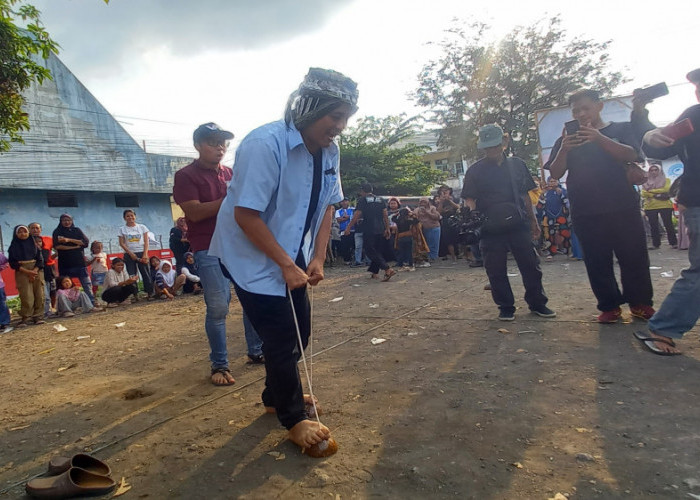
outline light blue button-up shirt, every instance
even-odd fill
[[[246,136],[237,149],[232,179],[217,217],[216,227],[209,249],[209,254],[219,257],[238,285],[249,292],[268,295],[286,296],[286,286],[281,268],[250,241],[235,220],[234,210],[237,206],[257,210],[278,243],[292,259],[296,260],[300,245],[307,264],[314,255],[314,246],[322,218],[328,206],[341,201],[343,196],[339,173],[339,150],[335,142],[323,150],[322,160],[321,189],[318,205],[315,209],[310,228],[302,245],[303,232],[313,183],[313,158],[304,144],[301,134],[291,123],[288,127],[283,120],[261,126]]]

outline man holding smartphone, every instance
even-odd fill
[[[645,134],[643,148],[645,153],[656,158],[663,159],[678,155],[685,166],[677,199],[679,208],[683,214],[690,242],[688,253],[690,267],[683,271],[660,308],[649,321],[647,332],[635,332],[635,336],[653,353],[661,355],[675,355],[680,354],[673,339],[679,339],[694,326],[700,317],[700,237],[700,104],[696,104],[685,110],[673,125],[664,128],[651,130]],[[694,85],[696,98],[700,102],[700,67],[687,75],[688,80]]]
[[[555,143],[545,169],[549,169],[553,177],[559,179],[568,171],[567,184],[573,225],[583,250],[585,263],[591,287],[597,299],[597,307],[601,312],[597,319],[601,323],[615,323],[621,316],[620,304],[628,303],[633,316],[647,320],[654,314],[653,297],[645,232],[636,191],[627,179],[625,165],[640,158],[640,145],[629,123],[604,122],[601,117],[603,103],[595,90],[583,90],[570,96],[569,101],[573,117],[580,125],[579,130],[573,134],[565,132]],[[622,291],[618,285],[614,272],[614,256],[619,261]]]

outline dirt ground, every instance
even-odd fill
[[[519,275],[511,277],[519,308],[515,323],[498,323],[483,269],[469,269],[464,261],[399,274],[387,284],[368,280],[363,270],[341,266],[327,269],[327,278],[315,291],[314,388],[326,413],[322,418],[340,445],[339,453],[327,459],[311,459],[289,442],[274,416],[264,414],[260,402],[264,368],[246,364],[240,307],[234,299],[228,322],[231,367],[237,382],[233,387],[214,387],[209,382],[203,298],[188,297],[169,302],[141,302],[128,307],[57,321],[0,336],[2,401],[0,405],[0,498],[24,498],[23,482],[44,471],[49,457],[87,451],[108,462],[117,481],[123,477],[132,487],[122,498],[332,498],[405,498],[548,499],[559,493],[571,498],[692,498],[700,494],[700,352],[697,327],[680,344],[685,356],[664,358],[644,352],[631,333],[644,324],[630,320],[613,326],[594,323],[595,305],[582,264],[561,258],[543,264],[546,290],[559,317],[548,321],[528,314]],[[676,277],[688,261],[685,252],[667,249],[651,254],[656,300],[663,300],[674,280],[659,275],[672,269]],[[58,333],[53,329],[59,322],[68,330]],[[519,273],[512,260],[508,272]]]

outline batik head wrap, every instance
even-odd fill
[[[342,104],[350,104],[352,113],[356,113],[357,109],[358,92],[357,85],[354,81],[338,72],[319,68],[311,68],[297,90],[290,95],[285,112],[285,120],[288,125],[292,121],[298,130],[302,130],[312,123],[326,115]]]

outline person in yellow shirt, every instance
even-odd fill
[[[659,222],[660,217],[666,230],[668,241],[673,248],[677,248],[678,244],[677,238],[672,220],[673,206],[671,200],[670,192],[671,181],[665,177],[660,161],[650,160],[649,177],[648,181],[642,186],[641,195],[643,199],[643,207],[649,222],[652,240],[652,245],[649,249],[658,249],[661,244],[661,240]]]

